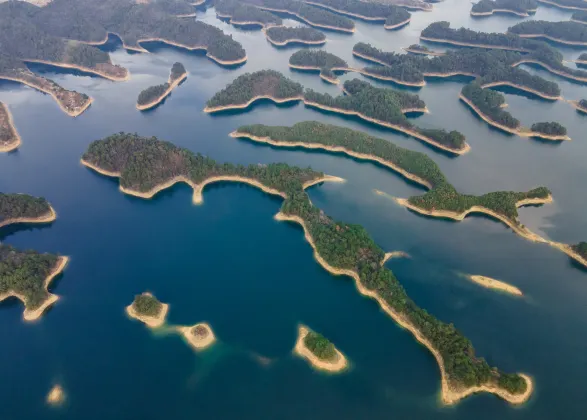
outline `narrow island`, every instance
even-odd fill
[[[381,263],[382,265],[386,263],[388,261],[392,259],[401,258],[410,258],[409,254],[403,251],[394,251],[390,252],[386,252],[383,259]]]
[[[310,330],[307,326],[301,325],[298,328],[298,337],[294,349],[294,353],[308,361],[316,369],[334,373],[343,371],[349,366],[346,358],[330,341],[320,334]]]
[[[587,114],[587,100],[585,99],[581,99],[577,101],[569,101],[575,108],[577,111],[583,114]]]
[[[47,396],[46,399],[47,404],[54,406],[55,406],[59,405],[63,403],[65,399],[65,393],[61,385],[57,384],[52,387]]]
[[[284,201],[277,219],[300,224],[318,262],[332,274],[352,277],[359,292],[377,301],[384,311],[432,353],[441,369],[442,402],[452,404],[473,393],[488,392],[495,394],[513,404],[520,404],[528,400],[533,390],[533,382],[529,376],[522,374],[509,374],[490,366],[483,358],[476,356],[471,342],[458,331],[454,325],[442,322],[420,307],[409,298],[401,284],[390,270],[380,264],[386,254],[374,242],[365,229],[359,225],[335,221],[318,208],[314,207],[304,189],[326,180],[331,180],[322,173],[281,164],[238,166],[227,164],[221,165],[209,159],[155,138],[144,138],[137,135],[121,133],[92,143],[83,157],[84,161],[105,174],[120,177],[121,190],[128,193],[131,188],[142,192],[141,197],[150,198],[154,186],[159,190],[172,186],[180,176],[191,183],[233,180],[249,183],[256,181],[265,192],[282,195]]]
[[[189,327],[177,327],[177,331],[183,336],[190,346],[194,348],[197,351],[203,350],[211,346],[216,340],[215,336],[209,324],[205,323],[198,323],[193,326]]]
[[[19,147],[21,143],[21,139],[17,131],[11,114],[8,108],[4,103],[0,102],[0,152],[8,152],[13,150]]]
[[[306,71],[319,71],[319,76],[327,82],[334,84],[340,83],[334,71],[353,71],[349,67],[346,61],[332,54],[322,50],[311,50],[303,49],[294,53],[289,60],[289,67],[297,70]]]
[[[587,6],[584,0],[537,0],[538,2],[559,8],[567,10],[587,10]]]
[[[583,11],[577,11],[573,13],[570,20],[574,22],[585,24],[587,24],[587,10]]]
[[[517,24],[509,28],[508,32],[515,34],[523,38],[539,38],[566,45],[579,46],[587,46],[587,29],[584,24],[573,21],[552,22],[539,20],[529,20]]]
[[[471,13],[470,11],[471,16],[490,16],[496,13],[501,13],[512,14],[521,17],[527,17],[536,12],[537,6],[538,6],[536,0],[480,0],[472,6]]]
[[[25,194],[12,194],[0,193],[0,228],[13,224],[26,223],[49,223],[56,220],[56,214],[54,210],[44,197],[35,197]]]
[[[470,107],[478,116],[490,125],[508,133],[515,134],[521,137],[538,137],[542,139],[555,141],[570,140],[570,138],[567,134],[567,129],[558,123],[554,122],[541,122],[532,124],[531,128],[522,127],[519,120],[514,117],[508,112],[504,110],[505,100],[504,95],[498,92],[483,88],[478,82],[472,82],[464,87],[459,96],[460,100]]]
[[[425,46],[418,44],[413,44],[408,47],[403,48],[403,50],[409,53],[430,56],[441,56],[445,54],[444,52],[439,52],[433,51],[428,48]]]
[[[235,0],[221,0],[215,2],[214,7],[219,18],[228,19],[230,24],[237,26],[259,26],[263,28],[274,26],[282,25],[282,19],[275,15],[252,5]]]
[[[267,40],[272,44],[279,47],[286,46],[292,44],[321,45],[326,42],[326,37],[324,33],[314,28],[300,26],[296,27],[276,26],[271,26],[264,30]]]
[[[168,81],[165,83],[160,85],[152,86],[142,91],[139,95],[137,102],[137,109],[141,111],[151,109],[159,104],[183,81],[187,78],[187,72],[182,63],[177,62],[173,64]]]
[[[466,275],[465,277],[477,284],[481,286],[514,295],[519,296],[523,295],[522,291],[518,288],[502,281],[494,279],[489,277],[478,275]]]
[[[350,33],[355,32],[355,26],[353,21],[346,17],[329,11],[322,8],[311,5],[299,0],[243,0],[247,3],[251,4],[267,11],[287,14],[295,17],[304,23],[317,28]]]
[[[157,298],[150,293],[145,292],[139,295],[136,295],[132,304],[126,307],[126,312],[129,317],[136,319],[144,323],[150,328],[158,328],[164,324],[170,305],[161,303]]]

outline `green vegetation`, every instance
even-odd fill
[[[519,35],[536,35],[549,37],[554,41],[558,41],[564,44],[571,43],[587,44],[587,25],[572,21],[553,22],[538,20],[530,20],[516,24],[508,29],[508,32]]]
[[[217,0],[214,5],[217,13],[223,17],[229,17],[231,22],[236,24],[243,23],[257,23],[263,26],[281,25],[283,20],[279,17],[269,12],[249,4],[243,3],[237,0]]]
[[[322,360],[329,361],[334,360],[337,356],[336,350],[334,345],[327,339],[322,335],[313,331],[308,331],[307,335],[305,336],[303,341],[305,346],[317,357]]]
[[[314,241],[318,252],[327,263],[336,268],[352,270],[358,273],[362,285],[369,290],[377,293],[398,314],[417,329],[441,354],[450,386],[458,389],[487,383],[499,386],[514,394],[523,393],[526,389],[526,382],[518,375],[507,376],[495,368],[491,368],[484,359],[476,356],[472,344],[452,325],[438,320],[411,300],[397,279],[389,269],[381,265],[385,252],[376,245],[364,228],[358,225],[334,221],[322,211],[312,205],[308,196],[302,189],[303,181],[319,178],[323,174],[307,169],[299,169],[283,164],[240,166],[219,163],[155,138],[142,138],[135,134],[122,133],[92,143],[83,158],[102,169],[121,173],[121,185],[142,191],[146,191],[155,185],[174,176],[183,175],[197,183],[213,175],[236,174],[253,177],[264,184],[287,193],[281,211],[284,215],[300,217]]]
[[[160,101],[167,95],[172,83],[176,81],[186,74],[185,66],[177,61],[172,67],[170,74],[169,81],[162,84],[149,87],[140,92],[137,102],[138,106],[142,106]]]
[[[301,98],[303,91],[302,85],[287,78],[277,71],[271,70],[264,70],[253,73],[247,73],[238,77],[234,81],[212,97],[207,103],[207,108],[212,108],[228,106],[237,106],[246,104],[258,96],[268,96],[274,99],[281,100],[291,98]]]
[[[40,307],[46,300],[49,296],[44,284],[46,279],[56,266],[59,258],[57,255],[49,254],[41,254],[33,250],[21,251],[9,245],[4,244],[0,244],[0,296],[7,294],[14,293],[23,297],[25,301],[25,308],[32,311]]]
[[[583,112],[587,112],[587,100],[585,99],[579,99],[581,100],[577,101],[577,105]]]
[[[322,50],[313,50],[303,49],[294,53],[289,60],[289,65],[294,66],[309,67],[315,69],[319,69],[322,77],[332,80],[337,79],[333,69],[338,69],[340,70],[348,68],[348,63],[340,58],[332,54]]]
[[[309,3],[315,5],[329,9],[348,16],[366,19],[371,21],[374,20],[384,21],[386,26],[392,26],[406,21],[410,19],[411,15],[406,9],[390,4],[386,4],[370,2],[366,2],[358,0],[308,0]]]
[[[577,244],[571,246],[572,250],[579,254],[582,258],[587,259],[587,242],[582,241]]]
[[[563,126],[557,122],[540,122],[532,124],[531,129],[534,132],[540,133],[552,136],[565,136],[567,133],[567,129]]]
[[[563,9],[572,9],[587,10],[587,6],[583,0],[547,0],[549,5],[553,5]]]
[[[520,121],[512,116],[510,113],[502,109],[502,107],[505,103],[505,98],[503,94],[489,89],[483,89],[476,81],[463,87],[461,94],[475,106],[485,115],[490,119],[495,122],[511,129],[516,130],[520,127]]]
[[[269,10],[282,11],[295,16],[309,25],[337,30],[349,31],[353,31],[355,27],[353,21],[343,16],[328,11],[321,8],[310,5],[298,0],[244,0],[248,3]]]
[[[326,42],[326,37],[324,33],[316,29],[302,26],[294,27],[274,26],[266,29],[265,33],[269,40],[276,44],[284,44],[292,42],[311,43],[322,43]]]
[[[474,14],[480,13],[481,14],[493,13],[494,10],[502,10],[511,11],[521,15],[527,15],[536,11],[537,5],[538,7],[536,0],[481,0],[472,6],[471,13]]]
[[[38,218],[46,215],[51,211],[51,207],[45,198],[32,196],[24,194],[10,194],[0,193],[0,225],[8,220],[22,218]]]
[[[132,308],[140,315],[152,317],[158,317],[164,305],[156,298],[152,295],[148,293],[144,293],[136,296],[132,304]]]
[[[431,52],[432,51],[425,46],[418,44],[412,44],[406,49],[409,50],[424,53],[426,54]],[[375,47],[371,47],[370,44],[363,44],[366,46],[370,46],[369,47],[373,48]]]
[[[170,76],[170,81],[173,82],[180,78],[187,73],[187,72],[183,64],[179,62],[175,62],[177,63],[174,63],[171,69]]]
[[[587,11],[577,11],[573,13],[571,17],[572,20],[575,21],[587,24]]]

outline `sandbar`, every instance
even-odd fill
[[[512,404],[520,404],[526,402],[530,396],[533,390],[533,384],[531,378],[523,374],[519,374],[525,379],[527,384],[527,388],[525,393],[518,395],[512,394],[504,390],[491,385],[485,385],[466,388],[456,388],[450,385],[449,380],[444,365],[444,361],[441,354],[423,334],[403,315],[394,310],[377,292],[370,290],[363,286],[359,276],[355,271],[336,268],[332,266],[321,257],[303,219],[297,216],[286,215],[280,212],[275,215],[275,220],[296,222],[302,226],[305,238],[313,249],[315,258],[321,266],[334,275],[345,275],[354,279],[356,288],[363,295],[369,297],[377,301],[380,306],[397,324],[411,333],[416,339],[420,343],[432,353],[438,364],[441,375],[441,399],[444,404],[451,405],[456,403],[461,399],[471,394],[481,392],[487,392],[495,394]]]
[[[339,350],[335,348],[336,355],[334,360],[323,360],[318,357],[309,349],[305,346],[304,339],[310,331],[306,326],[300,325],[298,328],[298,337],[294,349],[294,353],[309,361],[312,366],[317,369],[334,373],[343,371],[349,366],[346,358]]]
[[[6,118],[6,129],[12,133],[12,137],[10,142],[4,144],[0,144],[0,152],[8,152],[17,149],[21,145],[22,141],[20,136],[17,130],[11,113],[8,108],[4,103],[0,102],[1,111],[5,114]],[[0,227],[4,226],[0,222]]]
[[[64,401],[65,397],[65,393],[63,389],[60,385],[56,384],[51,389],[46,398],[46,402],[50,405],[54,406],[59,405]]]
[[[162,302],[162,306],[159,315],[155,316],[143,315],[135,311],[133,303],[125,308],[127,315],[132,318],[136,319],[146,324],[150,328],[157,328],[163,325],[165,321],[169,308],[169,304],[163,304]],[[147,292],[142,294],[152,297],[153,295]]]
[[[501,291],[511,294],[519,296],[523,295],[522,291],[518,288],[505,282],[488,277],[480,275],[466,275],[465,277],[477,284],[478,284],[484,287]]]
[[[304,99],[302,95],[285,98],[282,99],[276,98],[270,95],[258,95],[243,104],[237,104],[221,106],[211,107],[206,106],[204,109],[204,113],[211,113],[223,111],[227,110],[240,109],[244,109],[248,107],[256,101],[263,99],[268,99],[278,104],[290,102],[303,100]]]
[[[182,326],[176,327],[177,330],[195,350],[203,350],[207,348],[213,344],[216,340],[215,336],[209,324],[205,323],[199,323],[192,326]],[[204,328],[206,331],[206,335],[201,337],[193,333],[198,328]]]
[[[169,87],[157,98],[150,102],[146,104],[139,105],[138,102],[136,106],[138,110],[142,111],[150,109],[154,107],[163,101],[172,91],[176,87],[183,81],[187,78],[187,72],[178,77],[173,83],[169,78],[168,84],[169,82]]]

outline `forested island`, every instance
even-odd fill
[[[385,29],[396,29],[409,23],[412,15],[404,8],[389,4],[385,4],[373,2],[366,2],[358,0],[305,0],[305,3],[320,7],[351,17],[357,18],[368,21],[377,22],[384,22]]]
[[[209,324],[205,323],[199,323],[189,327],[177,327],[177,330],[195,350],[199,351],[209,347],[213,344],[216,340],[215,336]]]
[[[277,46],[285,46],[289,44],[295,44],[320,45],[326,43],[326,37],[324,33],[316,29],[302,26],[295,27],[277,26],[272,26],[265,29],[265,33],[268,41]]]
[[[587,10],[587,4],[582,0],[537,0],[538,2],[546,4],[557,7],[562,9],[571,10]]]
[[[570,101],[570,102],[576,109],[578,111],[584,114],[587,114],[587,100],[585,99],[581,99],[577,101]]]
[[[466,275],[465,277],[475,283],[487,288],[507,293],[518,296],[522,296],[523,295],[522,291],[518,288],[505,282],[488,277],[479,275]]]
[[[227,164],[221,165],[209,159],[155,138],[144,138],[137,135],[121,133],[92,143],[83,157],[84,161],[106,174],[120,177],[121,189],[143,191],[142,197],[152,197],[151,190],[159,185],[159,190],[173,185],[170,181],[181,177],[194,184],[224,175],[244,177],[246,183],[248,176],[273,190],[267,192],[281,195],[285,199],[277,219],[296,222],[301,225],[319,263],[332,274],[349,276],[353,278],[360,293],[375,299],[398,324],[405,328],[434,355],[441,369],[443,403],[452,404],[473,393],[491,392],[512,403],[524,403],[530,396],[534,388],[530,377],[520,374],[507,374],[489,366],[484,359],[476,356],[472,344],[452,325],[438,320],[411,300],[393,273],[380,264],[386,253],[374,243],[364,228],[358,225],[334,221],[319,209],[313,206],[304,188],[324,180],[324,174],[307,169],[301,169],[282,164],[239,166]]]
[[[126,307],[126,312],[129,317],[136,319],[144,323],[151,328],[156,328],[162,326],[165,322],[169,307],[169,305],[161,303],[155,296],[148,292],[145,292],[139,295],[136,295],[131,305]]]
[[[509,28],[508,32],[518,35],[524,38],[541,38],[566,45],[587,46],[587,28],[584,24],[572,21],[553,22],[538,20],[529,20],[517,24]]]
[[[326,29],[344,32],[355,32],[355,27],[354,22],[348,18],[316,6],[311,5],[299,0],[243,0],[248,3],[268,11],[279,12],[294,16],[310,26]]]
[[[443,43],[459,46],[466,46],[508,50],[526,53],[521,56],[520,60],[511,64],[512,68],[524,63],[533,63],[542,67],[550,72],[568,79],[587,82],[587,72],[582,70],[569,68],[564,65],[562,54],[544,42],[525,38],[512,33],[491,33],[477,32],[466,28],[452,29],[448,22],[434,22],[422,31],[420,39],[425,41]]]
[[[25,194],[10,194],[0,193],[0,227],[18,223],[48,223],[56,220],[56,214],[54,210],[44,197],[35,197]]]
[[[578,23],[587,24],[587,11],[577,11],[573,13],[571,17],[571,21],[578,22]]]
[[[177,62],[173,64],[168,81],[164,84],[152,86],[142,91],[139,95],[137,102],[137,109],[142,111],[150,109],[161,103],[172,91],[176,87],[184,80],[187,78],[187,72],[182,63]]]
[[[218,17],[228,19],[231,24],[239,26],[242,25],[257,25],[263,27],[277,26],[282,24],[282,19],[274,14],[238,0],[219,0],[213,3]]]
[[[567,135],[567,129],[555,122],[544,122],[534,123],[529,129],[521,126],[520,121],[512,116],[510,113],[503,109],[505,103],[505,99],[504,95],[498,92],[487,89],[483,89],[481,85],[476,81],[465,86],[462,90],[459,98],[465,103],[487,123],[504,131],[524,137],[539,137],[548,140],[571,140]]]
[[[271,70],[263,70],[252,73],[247,73],[238,77],[234,81],[212,97],[207,103],[204,111],[208,113],[221,111],[225,110],[246,108],[258,99],[269,99],[277,103],[302,100],[303,98],[303,87],[302,85],[287,78],[277,71]]]
[[[298,328],[298,337],[294,348],[294,352],[301,357],[307,360],[311,365],[317,369],[332,372],[339,372],[345,370],[348,365],[346,358],[331,342],[322,335],[311,330],[307,326],[301,325]]]
[[[436,52],[431,50],[425,46],[418,44],[413,44],[408,47],[404,48],[403,47],[404,51],[414,54],[427,55],[436,56],[440,56],[446,54],[443,52]],[[368,45],[370,44],[365,44]]]
[[[476,48],[461,49],[432,57],[386,52],[365,43],[359,42],[353,48],[353,54],[363,59],[383,65],[362,69],[362,73],[377,78],[390,78],[396,83],[411,86],[425,86],[425,77],[445,77],[460,75],[475,77],[483,87],[489,87],[505,85],[529,92],[545,99],[554,100],[560,99],[560,89],[558,85],[539,76],[533,75],[527,71],[511,66],[523,59],[523,55],[512,51],[490,50]]]
[[[0,152],[8,152],[18,148],[21,143],[21,139],[17,131],[13,121],[12,116],[8,108],[4,103],[0,102]]]
[[[528,17],[531,13],[535,13],[538,6],[536,0],[481,0],[472,5],[471,14],[473,16],[489,16],[495,13],[507,13],[516,15],[522,17]]]
[[[68,262],[68,258],[52,254],[42,254],[32,250],[21,251],[9,245],[0,244],[0,302],[11,297],[15,297],[22,301],[25,307],[23,316],[26,321],[34,321],[41,317],[46,310],[58,300],[58,296],[48,292],[48,287],[53,279],[62,272]]]
[[[300,70],[310,70],[314,71],[318,70],[321,78],[330,83],[338,84],[339,82],[334,71],[345,71],[350,70],[346,61],[332,54],[322,50],[311,50],[303,49],[294,53],[289,60],[289,67]]]

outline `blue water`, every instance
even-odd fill
[[[299,105],[277,107],[265,102],[246,112],[213,116],[202,113],[206,100],[240,74],[271,67],[311,88],[337,95],[339,88],[322,82],[316,74],[289,71],[287,61],[296,48],[275,49],[259,31],[240,30],[216,19],[213,9],[199,12],[198,18],[231,33],[248,50],[249,62],[237,68],[224,69],[202,55],[150,44],[151,54],[128,54],[114,38],[109,46],[114,62],[130,69],[131,80],[121,83],[35,66],[63,86],[89,94],[95,100],[90,109],[74,120],[61,111],[50,97],[14,83],[0,83],[0,100],[9,105],[24,144],[14,153],[0,155],[0,190],[46,196],[58,213],[58,221],[48,226],[1,229],[0,239],[18,247],[70,255],[71,263],[51,290],[62,298],[38,323],[24,324],[19,301],[0,304],[0,419],[9,419],[384,419],[518,419],[585,418],[587,273],[558,250],[522,239],[496,221],[474,216],[458,223],[420,217],[373,193],[374,188],[404,198],[423,191],[383,168],[339,156],[261,146],[228,137],[228,133],[242,124],[288,125],[313,119],[362,130],[432,156],[459,191],[478,194],[496,190],[526,190],[542,184],[553,190],[554,204],[520,210],[522,223],[552,239],[572,243],[587,239],[585,204],[586,119],[565,102],[549,102],[506,91],[508,110],[525,124],[552,119],[566,125],[574,141],[556,144],[508,136],[487,126],[457,100],[463,80],[429,82],[419,93],[432,113],[416,118],[418,125],[461,130],[473,150],[460,158],[445,156],[409,137]],[[412,258],[387,262],[415,302],[442,320],[454,323],[473,343],[478,354],[505,371],[525,372],[535,377],[536,391],[528,404],[515,408],[490,394],[473,395],[452,408],[439,404],[440,377],[435,359],[371,301],[360,296],[349,279],[330,275],[315,262],[299,226],[273,220],[282,202],[246,185],[223,184],[206,187],[203,205],[193,206],[189,187],[179,185],[147,201],[120,194],[117,182],[85,169],[78,161],[90,142],[120,130],[153,135],[221,161],[240,163],[284,162],[313,168],[347,179],[345,184],[325,184],[309,189],[312,202],[334,218],[363,225],[383,249],[408,251]],[[361,40],[395,52],[417,41],[420,31],[434,20],[449,20],[454,27],[464,26],[487,31],[502,31],[519,21],[502,15],[481,20],[469,18],[470,2],[451,0],[435,4],[434,13],[416,12],[409,26],[387,33],[380,25],[359,22],[353,36],[329,32],[325,49],[346,59],[353,67],[364,64],[351,56],[352,45]],[[175,334],[154,333],[125,316],[124,309],[137,293],[148,290],[171,305],[168,323],[189,325],[209,321],[220,342],[198,355]],[[351,370],[338,376],[318,373],[292,354],[298,322],[328,336],[351,361]],[[134,107],[138,93],[147,86],[164,81],[173,62],[182,61],[190,77],[155,111],[140,114]],[[514,298],[478,287],[461,277],[463,273],[487,275],[521,287],[525,298]],[[558,83],[566,99],[587,98],[587,88],[534,69],[530,70]],[[61,407],[50,408],[44,398],[54,383],[61,383],[68,397]],[[541,6],[535,19],[567,20],[571,13]],[[582,50],[562,48],[565,58],[577,57]]]

